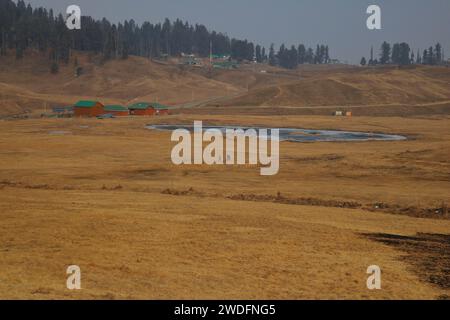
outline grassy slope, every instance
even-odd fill
[[[108,103],[126,103],[138,101],[157,101],[169,104],[180,104],[224,95],[224,89],[230,94],[239,93],[240,88],[232,85],[210,79],[174,65],[160,64],[138,57],[131,57],[126,60],[120,60],[110,61],[103,64],[99,61],[99,57],[78,53],[77,57],[79,65],[83,67],[83,75],[77,79],[74,75],[74,66],[72,60],[69,65],[61,65],[60,72],[55,75],[49,73],[48,59],[40,55],[28,55],[22,60],[16,61],[12,56],[0,57],[0,114],[19,113],[25,111],[42,110],[46,102],[50,105],[72,104],[81,98],[99,99]]]
[[[346,120],[327,117],[214,117],[202,116],[208,123],[277,124],[315,128],[335,128],[379,131],[406,134],[415,139],[400,142],[334,143],[299,144],[281,143],[281,173],[272,177],[260,177],[256,167],[174,167],[170,161],[171,142],[168,132],[148,131],[142,127],[149,121],[191,122],[193,118],[171,116],[163,119],[118,119],[107,121],[70,119],[48,120],[4,121],[0,127],[0,271],[0,298],[335,298],[435,298],[448,294],[448,290],[423,280],[420,272],[404,259],[404,253],[385,244],[368,239],[363,233],[414,236],[417,232],[443,234],[450,230],[450,220],[426,219],[355,209],[294,205],[226,199],[229,194],[281,194],[291,197],[310,197],[371,203],[375,202],[430,207],[449,201],[449,119],[355,118]],[[65,288],[65,268],[71,264],[79,264],[83,273],[82,292],[68,292]],[[365,289],[366,267],[372,264],[381,265],[383,291],[375,292]],[[183,191],[192,187],[195,192],[179,196],[161,193],[167,188]],[[67,135],[56,135],[51,132],[64,130]],[[430,263],[432,256],[423,262]]]
[[[333,70],[314,73],[308,72],[302,80],[297,80],[287,84],[273,85],[253,90],[223,103],[229,106],[241,105],[246,106],[293,106],[297,107],[314,106],[345,106],[397,104],[412,105],[435,102],[448,102],[450,98],[450,69],[443,67],[420,67],[398,69],[393,67],[376,69],[359,69]]]
[[[345,106],[379,106],[396,107],[434,104],[430,111],[423,107],[420,113],[445,113],[450,102],[450,68],[436,67],[416,67],[399,69],[394,67],[376,68],[362,68],[343,66],[304,66],[294,71],[284,70],[262,65],[243,65],[237,70],[210,70],[206,68],[181,67],[168,63],[157,63],[141,57],[131,57],[127,60],[115,60],[102,64],[98,57],[83,53],[76,53],[79,64],[84,68],[84,74],[77,79],[74,75],[73,60],[66,66],[62,65],[58,75],[49,74],[49,61],[43,56],[36,54],[27,54],[23,60],[17,61],[12,56],[0,57],[0,115],[39,110],[40,113],[47,106],[70,104],[81,98],[100,99],[106,103],[127,103],[141,100],[158,101],[173,105],[207,105],[225,107],[246,106],[251,113],[265,112],[251,109],[260,106],[287,106],[293,108],[297,107],[326,106],[334,107]],[[296,111],[279,108],[279,113],[288,114]],[[369,110],[360,114],[371,114]],[[403,114],[401,110],[392,113]]]

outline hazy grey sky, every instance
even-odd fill
[[[367,57],[373,43],[377,53],[382,41],[396,42],[407,41],[416,52],[418,48],[422,50],[438,42],[442,44],[448,57],[450,57],[450,0],[277,0],[123,0],[28,0],[34,6],[42,6],[53,9],[57,12],[64,12],[69,3],[81,6],[82,14],[100,18],[105,17],[114,22],[132,18],[139,23],[147,20],[151,22],[161,22],[167,17],[172,20],[178,18],[188,21],[193,24],[198,23],[204,24],[210,29],[226,33],[230,36],[257,42],[267,47],[273,42],[278,47],[282,42],[287,45],[303,43],[314,47],[318,43],[327,43],[330,47],[332,57],[357,63],[363,55]],[[366,8],[371,4],[378,4],[382,10],[382,30],[370,31],[366,28]]]

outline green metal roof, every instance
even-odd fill
[[[75,105],[75,107],[86,107],[88,108],[93,107],[99,102],[95,101],[85,100],[80,100],[82,101],[78,101]]]
[[[131,109],[135,110],[138,109],[142,110],[147,109],[152,106],[150,105],[152,104],[145,102],[140,102],[129,106],[128,108]]]
[[[158,103],[151,103],[151,106],[155,109],[160,110],[164,110],[168,109],[168,107]]]
[[[153,102],[150,103],[146,102],[141,102],[129,106],[128,108],[134,110],[140,109],[144,109],[153,108],[157,110],[165,110],[169,108],[159,103]]]
[[[120,105],[108,105],[104,107],[105,111],[128,111],[128,108]]]

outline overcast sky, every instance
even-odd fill
[[[303,43],[314,47],[318,43],[329,44],[332,58],[356,63],[364,56],[369,56],[370,46],[374,45],[377,53],[382,41],[395,42],[406,41],[416,50],[422,50],[439,41],[445,49],[446,57],[450,57],[450,0],[277,0],[119,0],[27,0],[34,6],[42,6],[53,9],[57,12],[64,12],[69,4],[76,4],[80,6],[83,14],[99,18],[105,17],[114,22],[132,18],[140,24],[144,21],[161,22],[167,17],[172,20],[178,18],[188,21],[193,24],[198,23],[204,24],[210,29],[225,33],[232,37],[249,40],[268,47],[272,41],[278,47],[282,42],[287,45]],[[367,15],[366,10],[370,4],[378,4],[382,10],[382,30],[369,31],[366,26]]]

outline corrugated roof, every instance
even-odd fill
[[[168,109],[168,107],[158,103],[153,103],[151,104],[154,109],[160,110],[164,110]]]
[[[103,108],[107,111],[128,111],[128,108],[124,106],[118,105],[108,105]]]
[[[131,109],[135,110],[138,109],[147,109],[152,106],[151,105],[151,104],[147,102],[140,102],[129,106],[128,108]]]
[[[159,103],[153,102],[150,103],[146,102],[141,102],[129,106],[128,108],[133,110],[140,109],[144,109],[153,108],[159,110],[165,110],[169,108]]]
[[[93,107],[99,102],[95,101],[85,100],[80,100],[82,101],[78,101],[75,105],[75,107]]]

